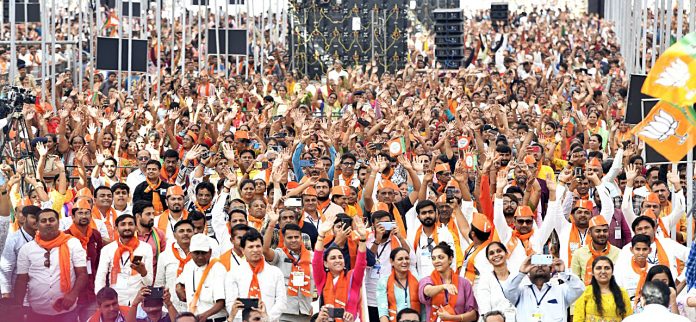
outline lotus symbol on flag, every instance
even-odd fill
[[[673,116],[662,110],[656,115],[654,117],[653,121],[649,122],[638,134],[661,142],[667,140],[670,136],[674,136],[680,139],[678,143],[679,145],[684,144],[688,136],[688,133],[682,136],[678,135],[675,130],[679,127],[679,122],[675,120]]]
[[[654,83],[667,87],[680,87],[686,89],[685,98],[691,101],[696,95],[696,91],[689,89],[687,83],[690,78],[689,67],[682,59],[677,58],[660,73],[658,78]]]

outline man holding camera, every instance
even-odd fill
[[[126,322],[168,322],[176,320],[178,313],[171,300],[171,296],[168,289],[163,287],[143,287],[138,293],[130,307],[126,316]],[[138,306],[142,303],[142,310],[148,315],[144,318],[137,318]],[[167,314],[164,313],[162,309],[164,305],[167,309]]]

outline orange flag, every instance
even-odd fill
[[[655,97],[679,106],[691,106],[696,100],[696,66],[696,50],[694,50],[696,42],[696,33],[691,33],[679,39],[680,41],[669,47],[665,52],[661,54],[648,74],[641,89],[642,93]]]
[[[642,122],[632,129],[632,133],[636,135],[647,144],[672,162],[679,162],[696,144],[696,118],[692,114],[694,109],[688,108],[682,108],[671,104],[664,101],[660,101],[654,106],[649,114]]]

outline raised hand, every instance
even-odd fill
[[[103,165],[105,161],[105,157],[101,152],[97,151],[96,154],[96,161],[99,166]]]
[[[36,146],[37,152],[38,152],[40,157],[43,157],[47,155],[48,151],[48,150],[42,142],[38,142]]]
[[[508,173],[504,171],[500,171],[497,173],[496,182],[496,187],[498,190],[502,190],[508,183],[507,174]]]
[[[325,235],[325,234],[333,229],[334,223],[336,219],[336,214],[332,213],[328,215],[327,214],[324,221],[320,223],[320,227],[319,225],[318,230],[319,235]]]
[[[412,170],[414,169],[412,164],[410,160],[407,159],[404,155],[400,155],[397,159],[399,163],[400,164],[407,170]]]

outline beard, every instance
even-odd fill
[[[512,208],[511,210],[508,208],[503,208],[503,213],[505,217],[507,217],[514,216],[516,209]]]
[[[426,217],[428,218],[420,219],[421,224],[426,227],[433,227],[435,223],[435,219],[434,218]]]
[[[516,177],[516,179],[515,179],[519,185],[526,185],[528,178],[525,176],[519,176],[521,177]]]
[[[141,226],[149,229],[153,227],[154,225],[154,220],[149,220],[151,221],[147,222],[140,221],[140,224]]]
[[[321,196],[317,195],[317,199],[321,202],[323,202],[329,199],[329,195],[328,194],[325,196]]]

